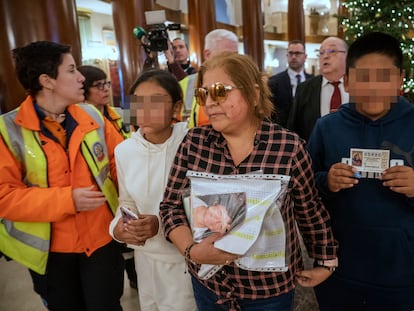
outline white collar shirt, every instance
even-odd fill
[[[321,91],[320,100],[320,108],[321,116],[323,116],[329,113],[330,111],[330,103],[332,95],[334,90],[334,86],[328,82],[334,82],[327,80],[324,76],[322,79]],[[349,94],[345,91],[344,86],[344,79],[340,77],[339,81],[342,82],[338,85],[341,93],[341,103],[343,104],[349,102]]]
[[[303,82],[306,80],[305,73],[304,75],[304,70],[303,70],[299,73],[295,71],[290,68],[288,68],[287,72],[289,76],[292,89],[292,95],[295,96],[295,94],[297,86],[297,80],[296,76],[299,74],[301,76],[301,80],[299,81]]]

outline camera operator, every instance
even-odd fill
[[[176,78],[179,81],[188,75],[196,72],[192,66],[188,59],[188,49],[186,44],[181,38],[177,38],[172,41],[168,41],[168,49],[163,51],[164,54],[167,61],[168,71],[172,73]],[[147,53],[147,57],[144,63],[143,71],[152,69],[159,68],[158,59],[158,51],[152,51]]]
[[[195,68],[192,67],[190,62],[189,59],[189,52],[187,43],[182,39],[180,38],[175,38],[172,42],[171,41],[174,55],[174,62],[178,63],[187,74],[192,74],[196,72]],[[168,60],[168,65],[170,62],[170,60]]]
[[[188,58],[189,54],[187,44],[180,38],[175,38],[172,43],[169,39],[168,30],[181,30],[181,24],[170,24],[166,25],[163,21],[165,20],[165,11],[146,11],[147,29],[137,26],[133,29],[134,36],[138,39],[147,55],[143,68],[144,71],[151,69],[159,68],[158,57],[158,52],[163,52],[167,61],[168,70],[175,76],[178,81],[190,74],[195,73],[195,69],[191,65]]]

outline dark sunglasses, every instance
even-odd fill
[[[104,90],[104,89],[106,85],[109,89],[111,86],[111,82],[109,81],[105,81],[107,82],[100,82],[93,85],[90,87],[95,87],[99,90]]]
[[[226,100],[227,97],[229,92],[235,89],[239,89],[241,88],[229,85],[225,85],[219,82],[217,82],[206,88],[202,88],[202,87],[194,89],[194,94],[196,101],[198,105],[203,106],[207,103],[206,102],[208,95],[210,95],[213,101],[218,102],[216,103],[221,103]]]

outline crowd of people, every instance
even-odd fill
[[[216,29],[205,36],[205,60],[196,73],[189,60],[187,43],[180,38],[174,39],[165,53],[169,65],[166,70],[149,67],[142,71],[130,89],[130,120],[125,120],[110,103],[110,83],[104,71],[94,66],[77,66],[68,46],[46,41],[37,41],[13,50],[17,77],[29,96],[17,108],[0,116],[0,253],[28,268],[34,287],[48,310],[122,311],[120,300],[123,293],[125,267],[132,287],[137,287],[141,311],[279,310],[293,311],[296,286],[314,288],[320,311],[414,310],[414,146],[410,128],[414,128],[414,105],[400,95],[404,76],[402,51],[398,40],[386,33],[374,32],[361,36],[349,46],[339,37],[330,37],[321,42],[319,53],[320,74],[314,77],[303,69],[307,56],[304,41],[290,41],[287,48],[288,69],[271,77],[264,75],[250,56],[238,54],[238,37],[228,30]],[[247,211],[240,225],[233,226],[224,206],[217,203],[191,209],[193,196],[211,192],[192,182],[194,174],[200,176],[245,178],[249,176],[276,176],[287,181],[281,196],[249,206],[254,199],[243,196]],[[218,245],[228,237],[251,239],[264,253],[233,252]],[[264,223],[262,227],[250,228],[248,232],[232,230],[258,219]],[[300,239],[314,262],[313,267],[304,267]],[[194,239],[194,228],[209,229],[202,239]],[[268,204],[267,212],[250,214],[261,205]],[[242,187],[237,192],[252,191]],[[214,189],[222,194],[229,190]]]

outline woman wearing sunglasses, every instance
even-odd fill
[[[264,78],[250,57],[233,53],[222,53],[206,61],[200,68],[195,95],[198,103],[204,110],[212,125],[192,128],[179,147],[171,170],[169,180],[160,209],[160,213],[166,237],[173,242],[186,259],[192,278],[194,293],[199,311],[216,310],[293,310],[295,282],[308,287],[317,285],[330,276],[337,264],[337,245],[331,232],[329,216],[319,198],[315,187],[310,159],[303,142],[297,135],[275,124],[268,121],[272,111],[272,104],[269,99],[269,91]],[[290,176],[288,193],[282,205],[281,214],[286,230],[286,261],[288,265],[286,272],[270,272],[245,270],[236,265],[237,255],[222,251],[214,247],[213,242],[220,238],[220,234],[213,234],[196,244],[193,239],[182,201],[182,191],[189,186],[189,179],[185,176],[188,170],[225,175],[236,174],[245,174],[260,170],[265,174],[278,174]],[[296,229],[297,223],[311,257],[315,258],[315,268],[304,271],[299,244],[299,234]],[[222,269],[206,280],[198,277],[199,264],[223,265]]]

